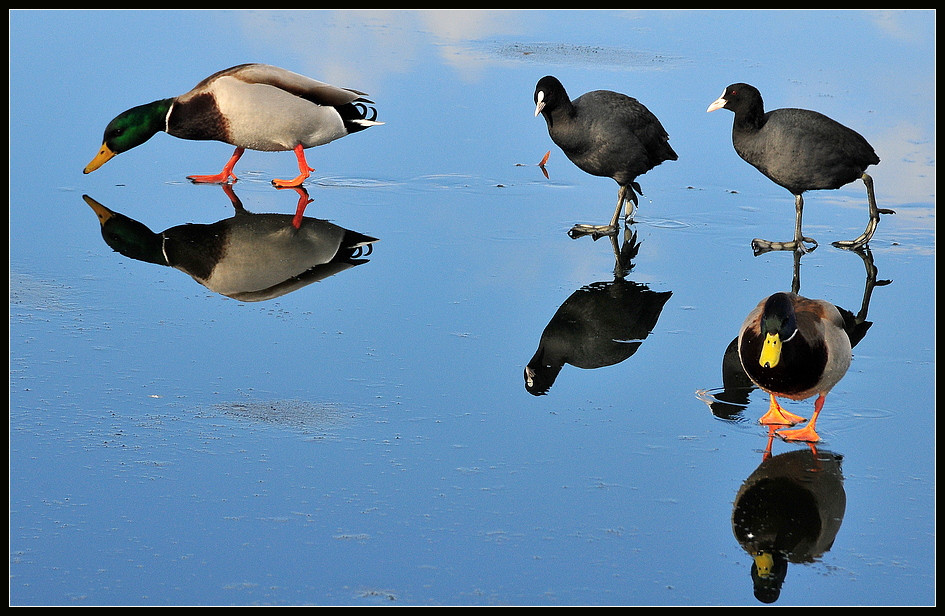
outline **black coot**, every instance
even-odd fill
[[[569,233],[573,236],[591,234],[595,237],[615,234],[621,207],[626,206],[625,218],[629,218],[638,202],[637,193],[643,194],[635,179],[666,160],[677,160],[678,156],[668,143],[669,136],[655,115],[635,99],[620,93],[601,90],[589,92],[572,101],[560,81],[551,75],[538,80],[534,96],[536,105],[535,116],[541,113],[546,120],[550,137],[574,164],[589,174],[612,178],[620,185],[616,210],[609,226],[577,225]]]
[[[878,224],[880,213],[893,214],[892,210],[876,208],[872,179],[865,171],[868,166],[878,164],[880,160],[869,143],[857,132],[817,112],[791,108],[778,109],[765,113],[761,93],[751,85],[739,83],[728,86],[720,97],[708,107],[707,113],[724,107],[735,113],[732,136],[735,150],[745,160],[777,184],[787,189],[795,196],[796,210],[795,238],[788,242],[773,242],[757,239],[752,241],[756,253],[771,250],[808,250],[803,242],[817,243],[802,234],[803,193],[809,190],[836,189],[861,178],[867,189],[870,218],[866,231],[854,240],[833,242],[836,247],[859,249],[870,241]]]

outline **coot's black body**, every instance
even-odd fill
[[[540,113],[545,118],[550,136],[572,162],[582,170],[593,175],[613,178],[620,186],[616,211],[609,226],[577,225],[572,233],[592,233],[596,236],[615,233],[621,207],[626,205],[628,218],[639,201],[636,193],[642,193],[635,179],[665,161],[679,158],[668,142],[669,136],[655,115],[636,99],[620,93],[602,90],[589,92],[572,101],[560,81],[551,75],[540,79],[535,89],[536,116]]]
[[[872,238],[880,213],[892,213],[892,210],[880,210],[876,207],[871,176],[865,173],[867,168],[880,162],[872,146],[857,132],[822,114],[810,110],[787,108],[765,112],[763,100],[759,91],[751,85],[740,83],[727,87],[722,96],[710,105],[707,111],[725,108],[735,112],[732,135],[734,148],[741,158],[755,167],[771,180],[795,195],[796,209],[795,239],[790,242],[770,242],[755,239],[756,249],[805,249],[803,241],[817,243],[801,234],[803,199],[801,195],[806,191],[836,189],[861,178],[866,186],[870,208],[870,222],[865,232],[854,240],[834,243],[843,248],[860,248]]]

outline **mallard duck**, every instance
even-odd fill
[[[804,418],[788,412],[779,406],[777,396],[801,401],[817,395],[814,412],[806,427],[796,430],[779,430],[778,435],[787,440],[816,442],[820,440],[815,427],[827,394],[843,377],[850,366],[852,355],[850,339],[845,329],[845,322],[837,308],[829,302],[804,298],[796,294],[779,292],[762,300],[746,318],[738,335],[738,350],[741,363],[746,373],[753,382],[771,396],[769,410],[759,421],[765,425],[793,425],[803,422]]]
[[[156,233],[142,223],[108,208],[87,195],[82,197],[99,218],[103,240],[114,250],[132,259],[175,268],[186,273],[212,291],[241,301],[252,302],[275,298],[347,269],[366,262],[376,238],[345,229],[325,220],[300,217],[299,228],[289,224],[294,216],[286,214],[257,214],[246,211],[230,189],[235,212],[233,217],[209,224],[182,224]]]
[[[795,197],[796,215],[794,239],[785,243],[758,239],[752,240],[756,253],[771,250],[790,250],[807,251],[806,242],[816,245],[816,241],[802,234],[803,193],[809,190],[836,189],[861,178],[867,189],[870,219],[866,230],[854,240],[833,242],[839,248],[856,249],[868,243],[874,234],[881,214],[894,214],[892,210],[878,208],[875,199],[872,178],[865,171],[871,165],[877,165],[880,161],[872,146],[857,132],[815,111],[791,108],[777,109],[766,113],[760,92],[751,85],[740,83],[728,86],[720,97],[707,107],[707,113],[724,108],[734,112],[732,138],[734,147],[739,156],[774,182],[790,191]]]
[[[313,170],[306,162],[304,149],[321,145],[381,123],[376,121],[376,112],[363,92],[337,87],[274,66],[263,64],[242,64],[216,73],[200,82],[194,89],[180,96],[159,100],[127,110],[112,120],[106,128],[101,149],[83,171],[87,174],[97,169],[114,156],[144,143],[159,131],[184,139],[221,141],[236,146],[235,152],[219,174],[187,176],[191,181],[202,183],[222,183],[235,178],[233,168],[246,149],[265,151],[295,151],[300,174],[292,180],[272,180],[277,187],[300,186]]]
[[[538,81],[534,95],[536,118],[540,113],[546,121],[551,139],[578,168],[592,175],[613,178],[619,185],[616,211],[609,225],[576,225],[571,231],[572,236],[591,234],[596,237],[615,233],[621,208],[626,207],[625,218],[629,218],[638,203],[637,193],[643,194],[635,179],[666,160],[677,160],[678,156],[668,142],[669,136],[655,115],[637,100],[621,93],[602,90],[589,92],[572,101],[561,82],[553,76],[546,76]]]

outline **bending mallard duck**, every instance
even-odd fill
[[[181,139],[221,141],[236,146],[235,152],[219,174],[187,176],[191,181],[203,183],[222,183],[235,178],[233,168],[246,149],[265,151],[295,151],[300,174],[292,180],[272,180],[279,187],[300,186],[313,170],[306,162],[304,149],[322,145],[347,135],[383,123],[375,121],[377,113],[363,92],[330,85],[275,66],[263,64],[242,64],[211,75],[186,94],[156,101],[127,110],[112,120],[105,129],[102,148],[84,170],[86,174],[94,171],[116,155],[142,144],[161,130]]]
[[[806,427],[796,430],[781,430],[777,434],[787,440],[814,442],[820,441],[815,426],[827,394],[840,380],[849,368],[852,357],[852,348],[843,317],[834,305],[826,301],[808,299],[793,293],[776,293],[761,301],[745,320],[738,336],[738,352],[743,368],[751,380],[770,395],[770,408],[760,421],[763,425],[793,425],[803,422],[803,418],[783,410],[776,400],[778,396],[796,400],[805,400],[817,394],[814,413]]]

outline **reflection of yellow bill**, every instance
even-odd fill
[[[85,168],[83,173],[87,174],[99,168],[109,160],[116,155],[106,144],[103,144],[101,150]]]
[[[772,571],[774,564],[773,556],[767,552],[761,551],[753,556],[757,568],[758,576],[762,578],[766,578],[772,575]]]
[[[114,216],[114,212],[90,197],[83,194],[83,198],[96,214],[103,225],[111,218]]]

